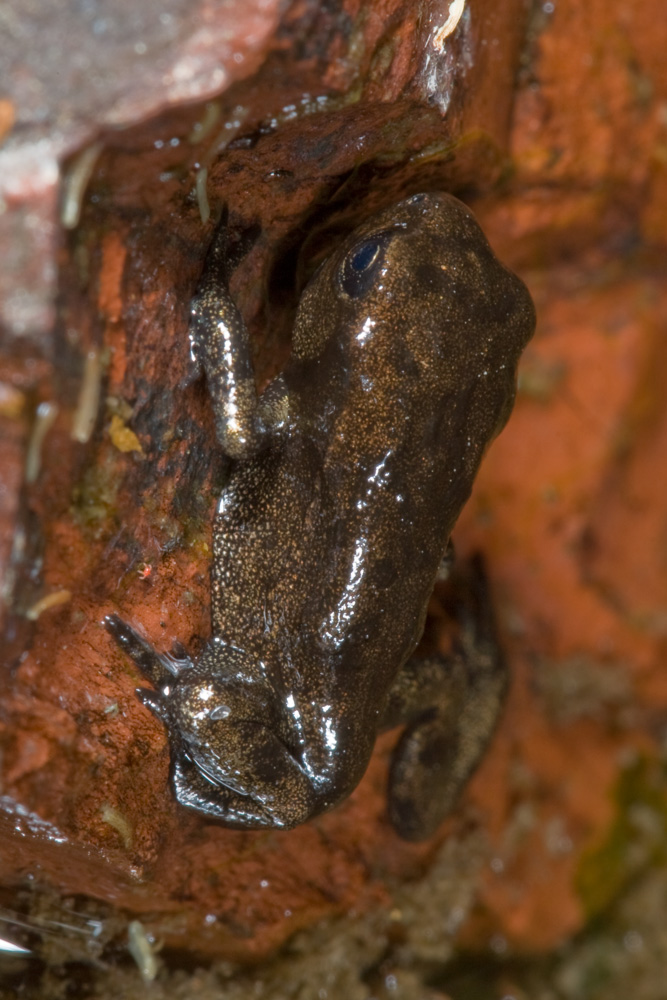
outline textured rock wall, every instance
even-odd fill
[[[24,817],[22,831],[7,799],[7,845],[0,866],[7,885],[29,871],[47,883],[121,907],[172,946],[237,960],[261,956],[323,917],[347,913],[399,913],[374,955],[412,933],[396,886],[428,871],[447,845],[459,844],[466,901],[454,922],[446,894],[433,949],[443,963],[452,943],[493,951],[550,949],[606,908],[653,857],[664,828],[664,787],[658,759],[667,701],[663,662],[667,593],[664,496],[667,156],[665,32],[658,2],[516,5],[470,1],[452,32],[454,4],[259,4],[252,29],[225,6],[234,39],[192,28],[159,50],[176,67],[198,39],[197,89],[184,93],[140,72],[142,37],[134,34],[131,82],[82,115],[88,126],[49,154],[61,165],[79,224],[64,233],[55,216],[55,175],[39,189],[19,189],[5,202],[15,212],[39,215],[40,257],[28,241],[10,285],[31,284],[30,267],[52,269],[34,312],[40,321],[16,331],[16,310],[7,312],[0,409],[4,428],[1,554],[11,565],[2,716],[4,793],[55,828]],[[462,806],[432,844],[412,848],[397,841],[384,820],[384,780],[391,735],[382,740],[361,788],[338,810],[288,834],[242,834],[211,827],[177,809],[166,784],[168,759],[163,731],[134,698],[135,673],[109,643],[99,621],[117,609],[167,648],[175,637],[195,648],[208,629],[207,578],[212,504],[224,470],[215,450],[204,387],[179,388],[187,369],[186,309],[213,226],[201,218],[227,204],[241,257],[231,288],[252,331],[262,381],[279,368],[289,349],[290,323],[303,279],[334,240],[360,216],[420,188],[451,189],[471,202],[499,255],[528,281],[539,311],[538,333],[523,362],[519,400],[510,424],[491,450],[455,536],[460,551],[482,548],[489,560],[515,681],[504,723]],[[23,130],[14,125],[4,140],[17,156]],[[197,94],[209,102],[152,112]],[[73,147],[98,141],[87,165]],[[22,463],[29,447],[34,465],[25,484]],[[22,94],[16,93],[14,119],[20,123]],[[50,297],[57,275],[58,309]],[[634,827],[627,811],[647,821]]]

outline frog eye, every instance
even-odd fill
[[[360,273],[366,270],[372,265],[380,251],[380,242],[375,240],[362,243],[360,247],[356,248],[350,261],[349,261],[351,269],[356,273]]]
[[[368,292],[374,284],[384,259],[384,251],[391,237],[391,233],[385,232],[364,240],[354,245],[344,259],[340,272],[340,282],[343,290],[350,298],[358,298]]]

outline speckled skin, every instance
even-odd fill
[[[158,690],[140,690],[141,699],[164,722],[171,742],[173,784],[178,801],[232,827],[292,827],[336,804],[356,787],[366,768],[379,729],[408,722],[390,772],[389,813],[397,832],[412,840],[429,835],[450,809],[492,734],[507,680],[480,565],[471,565],[460,586],[461,647],[450,660],[410,659],[422,632],[426,608],[454,522],[469,494],[484,448],[505,424],[513,404],[518,357],[534,329],[534,308],[524,284],[498,262],[470,211],[450,195],[415,195],[363,224],[324,263],[305,290],[296,318],[291,359],[283,373],[257,399],[245,327],[226,290],[224,228],[215,239],[193,307],[190,333],[194,356],[206,370],[221,448],[236,461],[215,518],[212,575],[212,638],[196,664],[158,654],[116,615],[107,619],[107,627]]]

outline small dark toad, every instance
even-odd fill
[[[359,226],[319,268],[303,293],[295,321],[291,357],[284,371],[257,397],[246,327],[227,290],[224,226],[215,239],[191,310],[190,345],[208,380],[220,446],[233,461],[230,479],[220,498],[213,530],[212,637],[197,661],[160,654],[115,614],[105,620],[110,633],[155,687],[137,691],[142,701],[164,724],[170,740],[173,784],[178,802],[233,828],[290,828],[336,805],[356,787],[366,769],[378,731],[403,723],[406,727],[393,756],[389,781],[389,814],[396,831],[409,840],[428,836],[450,810],[491,737],[506,685],[506,669],[495,641],[495,630],[483,573],[476,562],[468,572],[459,609],[461,641],[451,658],[413,659],[424,625],[426,607],[457,519],[488,443],[504,427],[513,405],[518,358],[534,330],[534,308],[524,284],[497,261],[470,210],[448,194],[416,194]]]

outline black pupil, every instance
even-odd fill
[[[354,270],[359,273],[363,271],[373,263],[379,251],[379,242],[373,241],[362,245],[360,249],[356,252],[351,261],[351,264]]]

